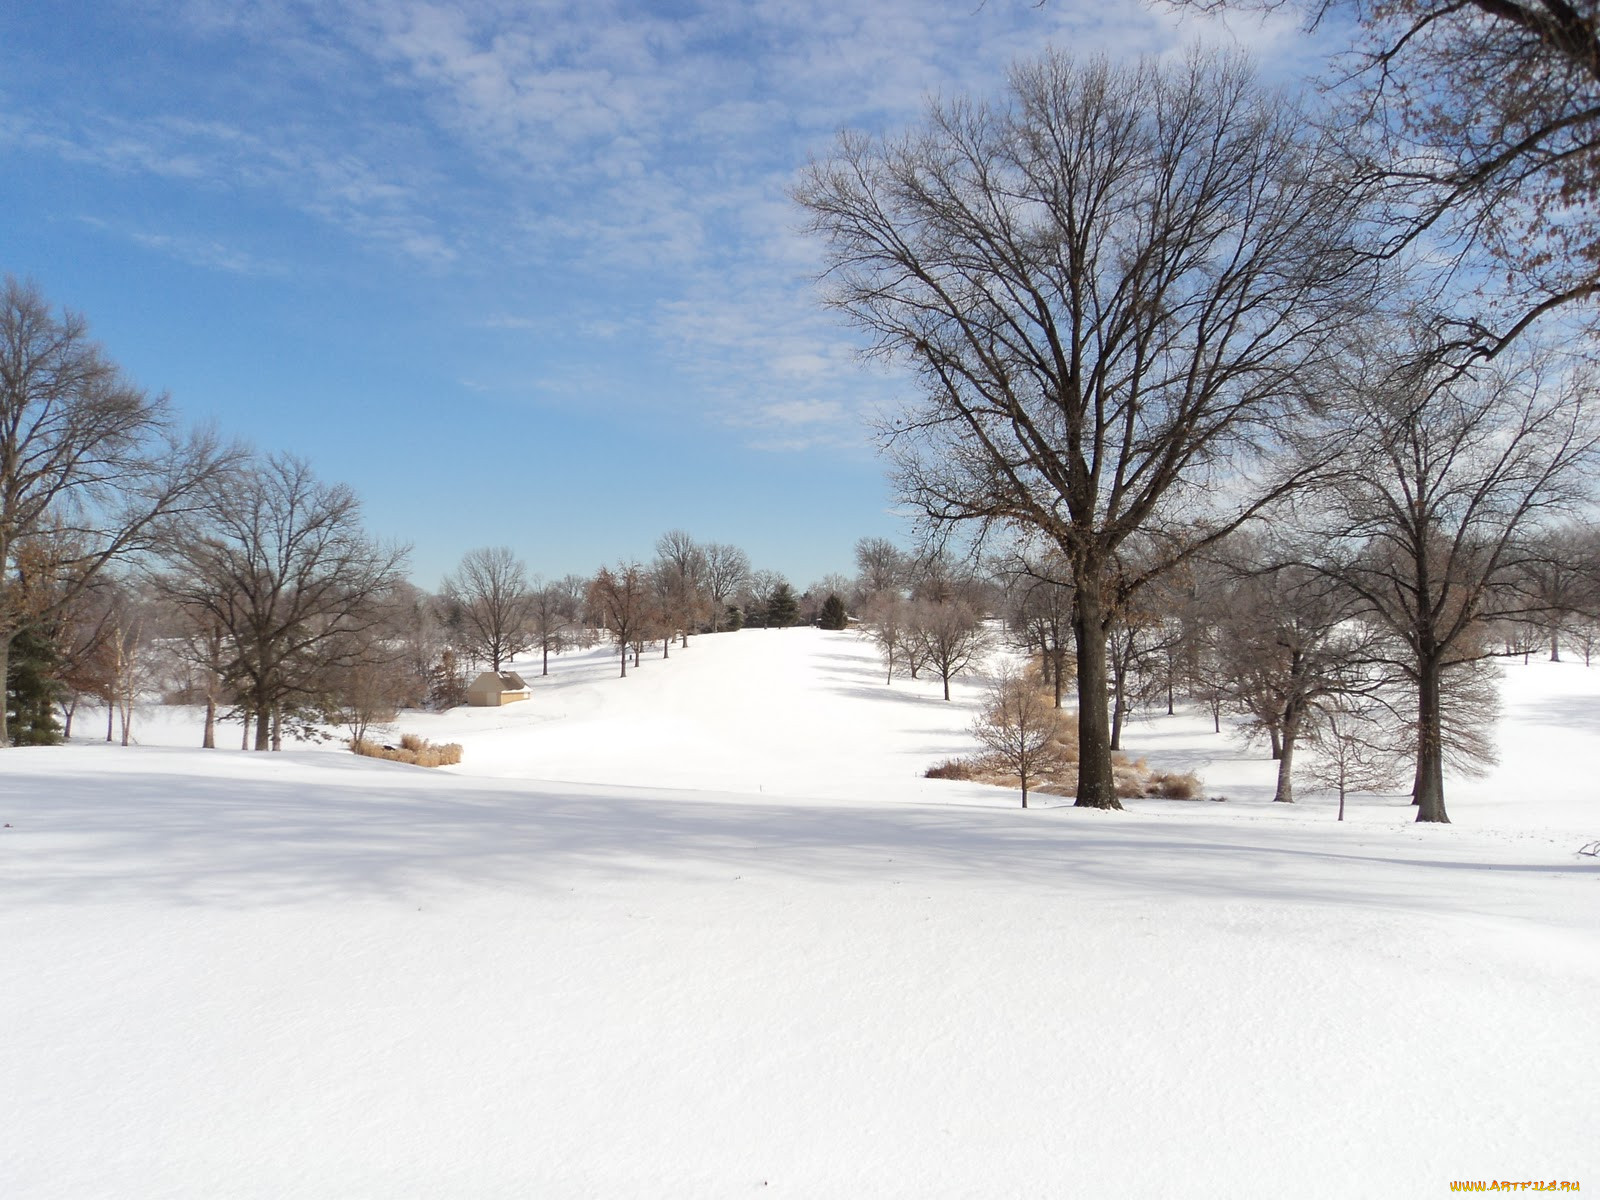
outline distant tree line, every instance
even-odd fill
[[[315,737],[343,725],[356,740],[403,708],[460,705],[476,669],[497,671],[532,651],[547,674],[551,657],[608,636],[617,646],[623,675],[652,643],[687,647],[692,634],[818,621],[823,608],[836,628],[846,623],[840,598],[796,590],[776,572],[753,569],[744,550],[672,530],[660,537],[650,563],[631,560],[547,583],[506,546],[470,549],[433,595],[406,580],[407,548],[378,542],[364,531],[359,500],[348,487],[319,480],[308,463],[287,455],[260,456],[208,433],[177,430],[167,401],[132,385],[89,337],[82,317],[53,310],[35,287],[7,278],[0,300],[0,675],[6,682],[0,745],[55,742],[71,735],[85,701],[106,709],[106,739],[129,743],[139,699],[155,695],[204,707],[203,746],[216,746],[219,720],[239,721],[244,749],[276,750],[290,737]]]

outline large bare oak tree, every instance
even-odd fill
[[[107,563],[148,550],[165,520],[191,508],[205,483],[234,456],[207,433],[179,435],[165,396],[153,397],[128,381],[88,334],[84,319],[70,312],[54,312],[35,286],[7,277],[0,292],[0,687],[6,677],[12,640],[23,630],[47,622],[77,601]],[[10,745],[4,705],[0,703],[0,746]],[[29,568],[48,562],[49,578],[24,578]],[[48,543],[50,554],[30,553],[30,549]]]
[[[295,706],[323,702],[329,691],[330,673],[356,665],[372,649],[369,635],[383,627],[388,601],[402,581],[407,548],[374,543],[362,529],[359,500],[346,485],[321,483],[303,461],[289,456],[275,456],[217,479],[208,489],[206,510],[165,550],[169,569],[161,581],[169,596],[203,628],[221,629],[226,650],[223,671],[247,716],[255,718],[255,750],[277,748],[277,722]]]
[[[1298,403],[1299,371],[1330,335],[1362,279],[1353,245],[1360,198],[1337,178],[1334,148],[1283,95],[1261,90],[1242,60],[1198,55],[1169,67],[1147,62],[1123,67],[1053,55],[1015,70],[1006,101],[935,103],[921,128],[889,141],[845,134],[832,158],[812,164],[795,194],[826,244],[830,300],[866,332],[876,353],[914,366],[926,399],[887,425],[905,497],[933,524],[1022,525],[1057,546],[1072,576],[1081,758],[1077,804],[1115,809],[1107,696],[1106,635],[1127,594],[1242,521],[1290,483],[1247,468]],[[1138,532],[1155,548],[1138,573],[1113,570],[1118,547]]]

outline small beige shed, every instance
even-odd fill
[[[519,674],[507,671],[499,672],[486,671],[479,675],[467,689],[468,703],[473,706],[498,706],[530,698],[531,690]]]

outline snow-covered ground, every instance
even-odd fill
[[[1161,766],[1198,767],[1215,802],[1135,801],[1122,813],[1083,812],[1048,796],[1024,813],[1014,792],[920,778],[929,763],[971,749],[972,683],[945,705],[933,683],[884,682],[870,648],[849,634],[754,630],[697,639],[619,680],[605,651],[556,659],[527,704],[408,717],[400,728],[466,746],[461,766],[431,772],[312,747],[271,755],[200,751],[193,713],[147,709],[129,749],[94,743],[95,718],[81,718],[73,746],[0,753],[0,1197],[13,1198],[786,1197],[1422,1197],[1449,1194],[1451,1180],[1576,1180],[1600,1188],[1600,864],[1575,852],[1600,834],[1600,667],[1509,665],[1501,767],[1491,778],[1449,785],[1450,827],[1416,827],[1404,796],[1360,797],[1342,826],[1325,796],[1272,806],[1270,762],[1193,715],[1135,721],[1128,748]]]

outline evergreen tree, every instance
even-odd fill
[[[61,729],[55,718],[54,707],[60,688],[55,678],[56,650],[51,640],[36,628],[25,628],[13,637],[6,675],[6,707],[9,732],[14,745],[49,745],[61,742]]]
[[[786,582],[779,582],[774,588],[767,600],[765,626],[783,628],[794,624],[798,613],[798,602],[790,585]]]
[[[822,605],[818,623],[823,630],[842,630],[847,627],[848,619],[844,603],[836,593],[830,593]]]

